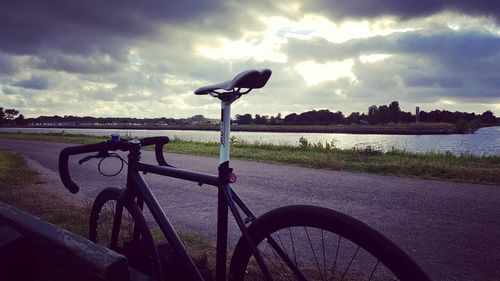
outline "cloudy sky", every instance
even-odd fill
[[[0,3],[0,107],[19,109],[27,118],[42,115],[76,115],[136,117],[187,117],[198,114],[216,118],[219,113],[217,101],[206,96],[194,96],[193,91],[198,87],[226,80],[243,70],[254,68],[270,68],[274,72],[266,87],[239,100],[233,107],[233,113],[271,115],[319,109],[339,110],[347,114],[353,111],[366,112],[370,104],[383,105],[398,100],[403,110],[412,111],[419,105],[423,110],[444,109],[481,113],[489,109],[500,117],[500,3],[496,0],[431,0],[409,1],[385,0],[244,1],[228,0],[193,0],[123,1],[95,0],[75,1],[59,0],[43,1],[7,0]]]

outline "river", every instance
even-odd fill
[[[362,134],[352,134],[302,133],[283,133],[261,132],[232,132],[232,136],[239,140],[252,143],[256,142],[277,144],[298,145],[301,136],[311,143],[333,143],[337,148],[349,149],[355,147],[363,148],[369,146],[373,148],[386,151],[392,148],[415,152],[444,152],[448,151],[455,154],[468,153],[479,155],[500,155],[500,126],[481,128],[473,134],[427,135],[396,135]],[[213,131],[155,130],[130,130],[108,129],[73,129],[51,128],[0,128],[0,132],[47,133],[60,133],[94,135],[102,135],[117,134],[135,137],[142,136],[154,136],[158,135],[189,140],[218,142],[219,132]]]

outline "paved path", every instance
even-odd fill
[[[424,268],[434,280],[500,280],[500,186],[491,186],[413,179],[357,173],[312,169],[234,160],[232,164],[239,177],[235,189],[258,215],[278,206],[293,204],[311,204],[329,207],[348,214],[370,225],[387,236],[400,246]],[[215,229],[216,192],[213,188],[147,174],[146,178],[176,227],[200,231],[213,238]],[[60,184],[57,172],[57,159],[59,151],[68,144],[44,142],[0,139],[0,150],[12,150],[24,154],[35,168],[40,171],[48,188],[71,199],[90,202],[103,186],[123,186],[123,177],[105,178],[97,174],[96,161],[80,166],[78,173],[73,172],[75,181],[81,184],[81,192],[75,195],[71,194]],[[188,167],[192,170],[214,173],[218,160],[210,157],[201,157],[167,153],[167,161],[178,167]],[[153,163],[153,153],[143,152],[143,161]],[[75,172],[78,164],[74,163],[69,167]]]

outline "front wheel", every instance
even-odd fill
[[[273,280],[383,280],[424,281],[430,279],[411,258],[387,238],[369,226],[351,217],[333,210],[315,206],[296,205],[278,208],[267,213],[255,220],[248,229],[250,238],[256,246],[266,265]],[[250,246],[245,238],[241,237],[236,246],[231,261],[229,275],[229,280],[266,280],[258,266]]]
[[[136,203],[131,200],[126,201],[122,212],[121,221],[117,243],[112,244],[111,239],[113,224],[117,203],[121,190],[114,187],[110,187],[102,190],[96,198],[92,206],[89,224],[89,240],[109,248],[127,257],[130,266],[135,269],[158,280],[162,280],[161,266],[158,257],[158,252],[151,233],[148,227],[145,219]]]

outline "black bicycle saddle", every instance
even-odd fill
[[[195,91],[195,95],[203,95],[211,93],[216,93],[220,90],[229,91],[239,91],[239,89],[253,89],[262,88],[266,84],[272,73],[272,71],[268,69],[262,69],[260,70],[249,70],[242,72],[236,76],[231,80],[216,84],[207,86],[201,87]]]

